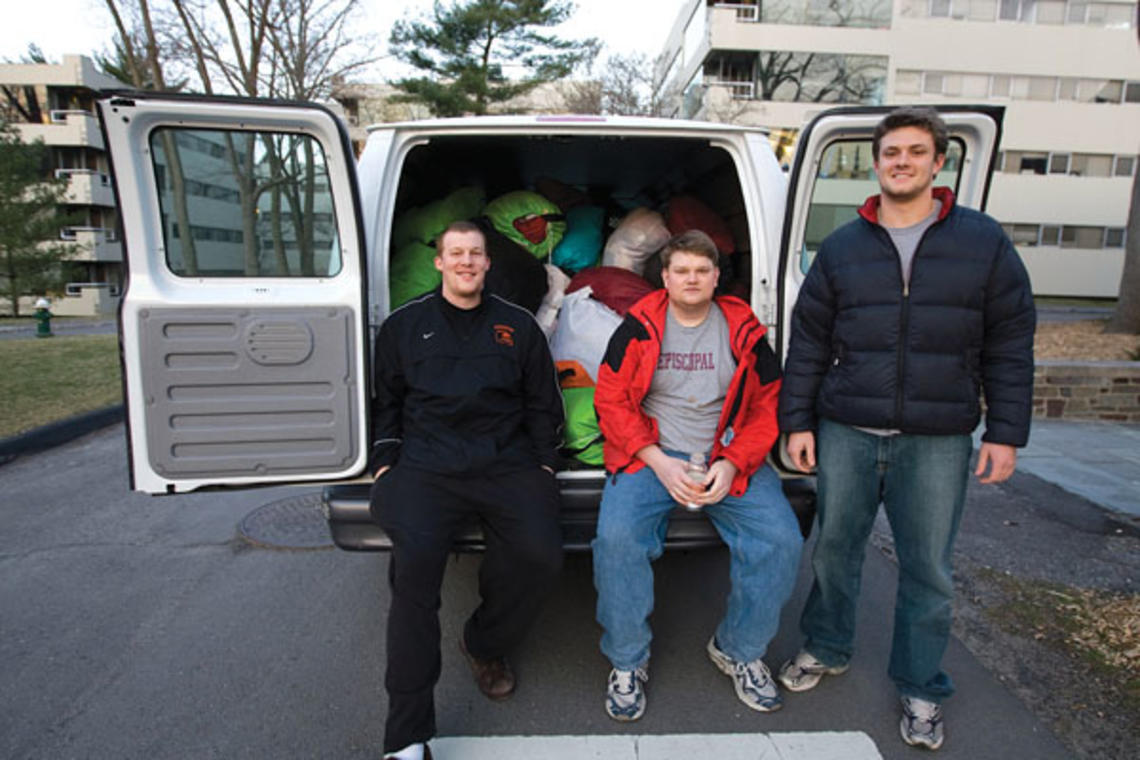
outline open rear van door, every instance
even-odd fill
[[[339,479],[361,474],[367,459],[368,366],[364,245],[353,156],[344,126],[320,106],[231,99],[117,93],[98,102],[110,151],[121,218],[128,275],[119,314],[133,489],[154,493],[179,492],[215,485],[243,485]]]
[[[858,209],[867,198],[880,192],[874,169],[871,145],[874,127],[894,107],[852,107],[829,109],[812,120],[799,136],[790,177],[782,238],[779,271],[777,350],[782,358],[786,356],[790,335],[791,315],[800,288],[822,240],[836,228],[856,218]],[[935,107],[947,124],[950,139],[946,162],[933,184],[952,188],[957,203],[984,211],[999,144],[1004,108],[990,106]],[[783,466],[793,469],[782,444],[778,449]]]

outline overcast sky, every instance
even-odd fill
[[[73,53],[91,55],[109,50],[114,28],[103,0],[6,0],[3,22],[0,26],[0,60],[18,60],[26,51],[29,42],[35,42],[43,49],[49,60],[58,60],[65,54]],[[642,52],[653,58],[660,52],[664,40],[685,0],[577,0],[578,9],[573,18],[560,32],[569,38],[600,37],[610,51],[627,53]],[[366,26],[383,40],[386,53],[388,33],[394,21],[403,15],[431,7],[431,0],[364,0]],[[385,72],[382,68],[377,74],[376,79],[383,78]]]

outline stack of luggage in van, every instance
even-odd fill
[[[656,255],[673,234],[698,228],[710,235],[724,258],[734,251],[733,237],[723,219],[694,196],[677,194],[664,205],[664,213],[642,206],[627,210],[615,205],[595,203],[585,191],[546,177],[535,182],[535,191],[515,190],[486,202],[482,187],[463,187],[425,206],[409,209],[399,216],[393,228],[389,283],[392,309],[439,286],[440,277],[433,264],[435,239],[452,221],[471,220],[483,228],[492,265],[486,277],[486,289],[531,311],[548,336],[563,392],[567,417],[564,454],[586,465],[602,466],[602,441],[593,404],[595,380],[611,335],[635,301],[662,285],[660,258]]]

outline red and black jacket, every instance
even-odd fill
[[[595,402],[600,428],[605,438],[604,457],[606,471],[612,475],[640,470],[646,464],[635,456],[640,449],[659,442],[657,421],[644,413],[641,404],[648,392],[658,363],[666,319],[668,296],[666,290],[658,290],[644,297],[633,306],[610,340],[598,374]],[[729,492],[736,496],[744,494],[750,478],[762,465],[777,436],[776,407],[780,386],[779,361],[763,336],[766,331],[744,301],[731,296],[720,296],[715,299],[729,325],[731,349],[737,364],[720,416],[710,461],[726,457],[738,470]]]

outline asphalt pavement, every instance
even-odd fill
[[[382,683],[387,555],[343,553],[325,546],[288,550],[245,540],[241,524],[266,506],[313,493],[317,489],[271,488],[150,497],[128,491],[123,426],[117,425],[36,455],[20,457],[0,467],[0,673],[0,758],[379,758],[386,701]],[[718,757],[787,760],[912,758],[920,755],[899,740],[897,701],[886,671],[896,572],[889,558],[871,547],[865,565],[856,657],[850,671],[807,694],[788,694],[784,710],[765,716],[746,709],[703,652],[727,592],[727,559],[723,550],[667,554],[657,565],[658,600],[647,715],[633,725],[616,724],[601,709],[607,665],[599,653],[589,557],[571,555],[558,589],[514,660],[521,684],[513,700],[493,704],[477,694],[455,640],[474,603],[479,557],[459,556],[450,566],[443,590],[443,674],[437,690],[439,735],[437,758],[552,757],[543,746],[574,747],[577,758],[689,758],[700,750]],[[955,639],[944,660],[960,691],[947,705],[948,739],[939,756],[950,759],[1065,758],[1071,756],[1039,721]],[[775,667],[799,648],[796,620],[810,582],[806,554],[797,587],[767,658]]]

